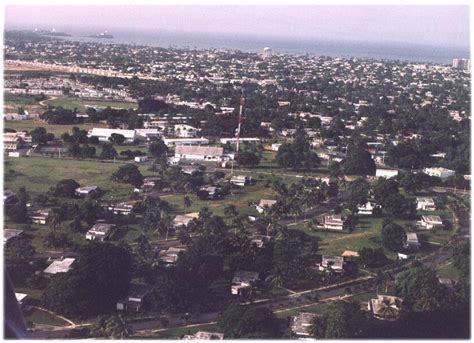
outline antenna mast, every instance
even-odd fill
[[[242,91],[242,95],[240,100],[239,119],[237,131],[236,136],[237,139],[236,144],[236,153],[234,159],[238,156],[239,152],[240,142],[240,136],[241,126],[243,118],[243,108],[245,104],[245,99],[243,96],[243,89]]]

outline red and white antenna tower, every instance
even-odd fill
[[[231,176],[233,172],[233,165],[239,153],[240,143],[240,136],[241,126],[243,119],[243,110],[245,103],[245,99],[243,96],[243,88],[242,90],[242,94],[240,100],[239,117],[238,126],[236,132],[236,151],[231,166]]]

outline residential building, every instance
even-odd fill
[[[195,213],[190,213],[182,215],[178,215],[174,218],[173,222],[173,226],[175,229],[181,226],[186,226],[193,220],[198,218],[199,217],[199,213],[197,212],[193,212]]]
[[[97,222],[97,223],[93,225],[91,229],[90,228],[86,234],[86,239],[89,240],[94,240],[103,241],[109,238],[115,226],[114,224],[110,224],[102,222]]]
[[[343,230],[344,228],[344,224],[345,220],[343,219],[341,215],[332,214],[330,215],[325,215],[320,218],[319,217],[318,223],[319,223],[318,227],[330,230]]]
[[[127,202],[122,202],[114,204],[110,204],[108,207],[108,210],[113,211],[114,215],[115,214],[129,215],[132,211],[137,201],[125,201]]]
[[[443,278],[439,277],[438,279],[439,283],[449,288],[454,289],[455,285],[456,285],[456,281],[450,278]]]
[[[302,312],[295,316],[290,317],[290,329],[296,336],[301,337],[308,337],[311,335],[311,331],[313,324],[314,319],[319,316],[319,314]]]
[[[186,250],[185,248],[177,247],[171,247],[167,249],[160,251],[158,259],[161,262],[166,266],[170,266],[176,263],[179,257],[179,253],[184,251]]]
[[[433,198],[429,197],[418,197],[417,196],[416,201],[417,210],[428,211],[435,211],[436,209],[436,207]]]
[[[318,264],[318,269],[321,271],[330,271],[338,273],[342,273],[344,270],[344,257],[338,256],[322,255],[322,260],[320,264]]]
[[[442,179],[446,179],[450,177],[455,175],[455,171],[445,168],[441,167],[438,167],[434,168],[426,168],[424,169],[424,173],[429,174],[427,175],[438,177]]]
[[[4,190],[3,203],[5,205],[13,204],[17,203],[18,199],[15,193],[10,190],[6,189]]]
[[[236,271],[232,280],[231,293],[234,295],[241,295],[244,290],[249,288],[251,285],[259,280],[259,274],[258,272],[248,271]]]
[[[14,240],[22,236],[24,231],[23,230],[15,229],[8,229],[4,228],[3,231],[3,242],[4,244],[12,240]]]
[[[192,126],[183,124],[177,124],[175,125],[174,126],[174,134],[176,137],[183,138],[192,138],[196,137],[199,130],[196,128]]]
[[[358,211],[357,213],[360,215],[372,215],[373,213],[374,208],[375,210],[376,205],[374,202],[368,201],[366,204],[362,205],[361,205],[357,207]]]
[[[216,332],[199,331],[193,335],[188,334],[183,336],[182,340],[223,340],[224,338],[224,334]]]
[[[144,284],[132,283],[129,289],[128,294],[125,298],[118,301],[116,305],[116,309],[120,311],[126,311],[139,312],[144,303],[146,297],[151,293],[152,289],[149,285]]]
[[[266,235],[254,235],[251,239],[250,243],[252,244],[250,245],[254,245],[259,248],[262,248],[270,241],[271,237]]]
[[[406,239],[404,243],[405,250],[406,249],[413,250],[417,250],[420,246],[421,245],[419,242],[418,237],[416,233],[406,233]]]
[[[136,134],[135,130],[112,129],[106,128],[91,128],[93,129],[89,130],[88,137],[97,137],[100,141],[104,142],[108,142],[110,140],[108,139],[112,137],[112,134],[122,135],[125,139],[124,143],[132,143],[136,138]]]
[[[250,177],[249,177],[245,175],[235,175],[231,177],[230,182],[232,184],[237,186],[244,187],[249,181]]]
[[[422,215],[422,217],[420,221],[418,221],[418,224],[420,228],[424,229],[428,229],[439,228],[443,226],[443,223],[439,215]]]
[[[65,273],[72,269],[72,264],[73,264],[75,260],[75,258],[63,258],[65,259],[57,260],[53,261],[43,272],[43,273],[53,275],[59,273]]]
[[[148,156],[144,155],[142,156],[135,156],[134,158],[134,162],[140,163],[142,162],[146,162],[148,160]]]
[[[33,223],[45,225],[47,223],[50,213],[50,211],[48,210],[33,210],[29,215]]]
[[[266,210],[264,209],[271,208],[275,203],[276,205],[277,200],[275,200],[261,199],[258,205],[256,205],[256,210],[260,213],[262,213]]]
[[[377,168],[376,171],[376,178],[380,178],[381,177],[389,179],[390,178],[398,176],[399,171],[396,169]]]
[[[97,186],[84,186],[80,187],[79,186],[76,190],[75,188],[75,195],[79,197],[87,196],[88,195],[92,195],[98,193],[99,189]]]
[[[21,308],[25,303],[29,299],[28,294],[20,293],[16,293],[15,291],[15,296],[17,300],[17,301]]]
[[[402,307],[403,299],[394,296],[384,295],[378,295],[376,299],[371,299],[368,303],[368,308],[372,313],[375,318],[383,320],[387,320],[392,321],[398,319],[400,312]]]

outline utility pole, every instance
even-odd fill
[[[231,169],[231,175],[233,174],[233,170],[234,162],[236,159],[238,155],[240,146],[240,136],[241,126],[243,118],[243,108],[245,104],[245,99],[243,96],[243,87],[242,89],[242,94],[240,99],[239,118],[238,125],[236,133],[236,151],[234,155],[234,159],[232,160]]]

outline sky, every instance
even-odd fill
[[[356,6],[341,5],[295,6],[287,5],[265,6],[184,6],[122,6],[75,6],[46,5],[42,6],[26,5],[8,5],[5,12],[5,28],[32,28],[37,27],[45,29],[94,28],[112,30],[154,30],[233,34],[240,35],[276,37],[300,39],[337,40],[376,42],[396,42],[451,47],[469,48],[469,7],[465,5],[449,6],[445,5],[389,6],[362,5]]]

